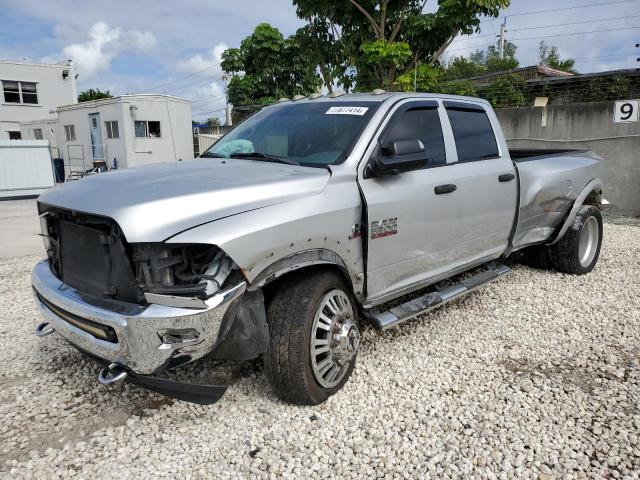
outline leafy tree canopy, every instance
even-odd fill
[[[439,83],[444,76],[444,72],[442,68],[421,64],[414,71],[414,69],[398,77],[394,85],[395,89],[401,91],[410,92],[414,91],[414,81],[415,83],[415,90],[423,92],[435,92]]]
[[[255,28],[254,32],[243,40],[239,48],[231,48],[223,52],[221,66],[223,71],[230,79],[227,89],[228,98],[235,106],[260,105],[271,103],[282,97],[290,97],[297,94],[309,94],[316,90],[321,83],[316,70],[317,64],[317,52],[305,50],[304,45],[310,39],[302,32],[285,39],[279,30],[263,22]]]
[[[459,56],[450,61],[446,67],[446,70],[443,76],[443,80],[450,80],[465,79],[480,75],[486,72],[486,67],[482,64],[461,56]]]
[[[505,40],[503,58],[500,57],[498,44],[489,46],[486,51],[477,50],[469,56],[470,61],[484,68],[484,72],[489,73],[507,71],[519,67],[519,62],[516,57],[517,46],[513,43]]]
[[[500,77],[490,85],[486,87],[479,93],[481,97],[489,101],[494,108],[525,106],[527,100],[526,95],[526,82],[522,76],[513,74],[500,76]]]
[[[221,122],[219,118],[215,117],[209,117],[206,122],[210,127],[214,127],[222,125],[221,124]]]
[[[419,63],[435,65],[443,52],[458,34],[470,34],[479,30],[480,18],[484,16],[496,17],[501,9],[509,6],[511,0],[439,0],[437,12],[423,13],[426,0],[352,0],[337,2],[330,0],[293,0],[298,16],[304,19],[329,42],[338,44],[341,55],[338,63],[343,66],[342,72],[347,72],[352,68],[352,76],[359,90],[369,90],[376,87],[389,88],[398,74],[407,73],[412,66]]]
[[[96,89],[92,88],[81,92],[78,96],[78,102],[84,102],[101,99],[108,98],[113,98],[109,90],[103,91]]]
[[[559,70],[572,73],[577,73],[574,67],[575,65],[575,60],[569,58],[565,59],[561,59],[557,47],[548,45],[542,40],[539,45],[539,57],[540,63]]]

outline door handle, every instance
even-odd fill
[[[507,182],[513,180],[515,177],[515,175],[511,173],[507,173],[509,174],[503,174],[499,175],[498,180],[499,178],[499,182]]]
[[[439,195],[453,192],[457,190],[457,186],[453,184],[447,184],[443,185],[437,186],[434,189],[434,194]]]

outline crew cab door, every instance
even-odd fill
[[[514,167],[509,158],[501,156],[501,150],[506,149],[503,140],[497,141],[492,123],[497,121],[491,111],[491,119],[481,104],[442,102],[438,100],[407,100],[397,104],[372,143],[359,171],[359,181],[366,203],[368,227],[367,244],[367,287],[366,304],[373,305],[429,284],[471,267],[499,257],[506,249],[514,219],[517,200],[517,183]],[[388,154],[390,142],[418,139],[424,146],[424,162],[414,168],[392,174],[376,174],[372,166],[377,156]]]

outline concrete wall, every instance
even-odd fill
[[[636,216],[640,214],[640,122],[623,124],[613,122],[614,110],[614,102],[597,102],[550,106],[546,110],[546,126],[543,126],[543,109],[532,107],[498,109],[496,112],[511,148],[588,149],[593,151],[603,158],[604,168],[603,179],[605,186],[604,196],[617,212]]]
[[[0,61],[0,81],[14,81],[35,82],[38,96],[38,104],[21,104],[5,102],[3,91],[0,87],[0,139],[9,139],[9,131],[20,131],[20,123],[46,119],[56,119],[55,110],[58,106],[70,104],[77,102],[76,88],[73,67],[69,65],[61,65],[39,64],[15,61]],[[68,75],[63,79],[63,73],[67,69]]]

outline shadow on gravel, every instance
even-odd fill
[[[605,353],[601,353],[598,357],[585,359],[569,358],[562,362],[547,364],[532,361],[525,358],[515,359],[506,359],[497,363],[509,372],[519,377],[523,376],[532,379],[538,378],[545,379],[563,387],[564,389],[577,388],[589,395],[594,395],[596,389],[608,389],[606,382],[615,382],[624,383],[628,381],[630,373],[637,369],[637,352],[625,351],[617,345],[605,345]]]

